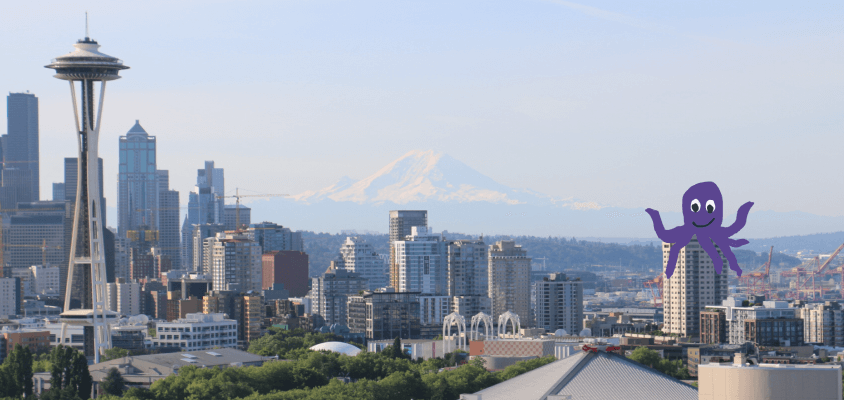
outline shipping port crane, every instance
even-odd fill
[[[236,200],[235,205],[236,203],[235,213],[236,221],[235,228],[236,232],[241,230],[240,221],[240,210],[241,198],[260,197],[286,197],[290,195],[286,194],[264,194],[242,195],[239,194],[239,188],[236,188],[236,194],[227,196],[217,196],[216,199],[235,198]]]
[[[653,300],[654,307],[661,307],[663,304],[663,274],[651,280],[646,280],[645,284],[652,296]]]
[[[771,246],[768,259],[766,263],[756,271],[739,277],[739,281],[746,289],[748,294],[756,295],[759,294],[765,295],[766,299],[768,299],[772,291],[770,285],[770,281],[769,277],[772,258],[773,246]],[[760,271],[763,267],[765,271]]]

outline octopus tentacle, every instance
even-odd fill
[[[741,206],[737,212],[736,220],[731,226],[723,228],[719,234],[720,234],[727,238],[735,234],[745,226],[749,212],[751,208],[754,204],[753,202],[747,202]]]
[[[728,246],[731,247],[735,248],[743,246],[749,243],[749,241],[745,239],[727,239]]]
[[[666,230],[662,221],[661,222],[661,217],[658,211],[649,208],[645,210],[648,213],[652,220],[657,237],[664,242],[669,243],[676,243],[682,240],[685,230],[683,226],[676,227],[670,230]]]
[[[679,255],[679,251],[687,245],[691,239],[689,236],[684,242],[680,242],[674,243],[671,247],[669,252],[669,256],[666,265],[666,271],[665,269],[666,278],[670,278],[673,274],[676,267],[677,260]]]
[[[713,266],[717,274],[721,274],[722,272],[723,261],[721,257],[711,240],[707,235],[702,237],[698,237],[698,241],[700,245],[706,252],[712,260]],[[723,246],[722,249],[723,252]]]
[[[729,263],[729,268],[735,271],[739,277],[742,275],[742,271],[738,264],[737,260],[734,254],[731,250],[729,245],[723,246],[719,245],[724,255]],[[720,238],[716,239],[716,243],[724,241]]]

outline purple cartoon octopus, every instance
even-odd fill
[[[730,247],[741,247],[749,242],[744,239],[733,240],[729,238],[745,226],[748,214],[754,202],[748,202],[739,207],[736,220],[733,225],[726,227],[721,226],[723,219],[723,205],[721,192],[716,184],[712,182],[703,182],[690,187],[683,196],[683,206],[684,225],[669,230],[665,230],[658,211],[649,208],[644,210],[651,216],[657,236],[664,242],[674,244],[670,250],[665,273],[667,278],[671,277],[675,268],[680,249],[686,246],[695,234],[700,245],[709,255],[718,274],[722,273],[722,260],[713,242],[719,247],[728,261],[731,269],[741,276],[742,272]]]

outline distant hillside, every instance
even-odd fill
[[[539,269],[544,261],[536,259],[544,257],[547,270],[586,270],[593,265],[604,265],[621,266],[633,270],[661,269],[662,265],[662,253],[660,247],[654,244],[640,245],[630,245],[579,240],[572,238],[538,237],[529,236],[484,236],[485,243],[491,244],[499,240],[511,239],[528,251],[528,255],[533,258],[533,269]],[[311,276],[321,274],[328,266],[330,261],[336,259],[340,246],[347,235],[307,232],[302,232],[306,252],[309,254]],[[748,250],[736,249],[735,253],[740,264],[745,270],[754,269],[767,261],[767,251],[763,254]],[[388,234],[373,235],[358,235],[371,243],[378,254],[386,254],[388,250]],[[798,259],[784,254],[774,253],[773,262],[774,267],[788,268],[801,264]],[[467,239],[478,237],[459,233],[445,232],[446,239]]]
[[[750,243],[742,248],[757,251],[766,252],[769,247],[773,245],[775,252],[785,252],[791,254],[795,254],[799,251],[812,251],[816,253],[831,253],[844,242],[844,231],[838,231],[840,232],[812,234],[811,235],[795,236],[777,237],[761,239],[749,239]]]

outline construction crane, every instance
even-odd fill
[[[747,294],[754,294],[752,295],[761,294],[769,298],[771,289],[769,283],[769,276],[773,250],[773,246],[771,246],[767,262],[761,267],[758,269],[764,268],[764,272],[760,271],[755,271],[744,275],[738,278],[740,282],[747,290]]]
[[[663,304],[663,298],[662,294],[663,290],[663,274],[651,280],[646,280],[645,285],[651,294],[653,298],[653,303],[655,307],[661,307]]]
[[[837,256],[842,249],[844,249],[844,243],[842,243],[819,268],[815,271],[811,273],[812,287],[812,298],[815,299],[815,294],[819,289],[820,297],[823,298],[823,284],[816,288],[815,283],[815,276],[821,276],[827,274],[827,268],[831,263],[833,259]],[[803,283],[803,286],[807,285],[808,279]],[[798,287],[799,291],[802,287]]]
[[[3,244],[0,248],[0,265],[5,266],[5,247],[13,247],[36,248],[41,248],[42,252],[42,266],[47,267],[47,259],[46,255],[48,249],[62,249],[62,246],[47,246],[46,239],[42,239],[42,245],[15,244]]]
[[[236,202],[235,214],[236,218],[235,228],[236,232],[241,230],[239,213],[240,211],[241,198],[258,197],[286,197],[290,195],[284,194],[266,194],[244,195],[239,195],[239,188],[236,188],[236,194],[228,196],[217,196],[216,199],[235,198]]]

